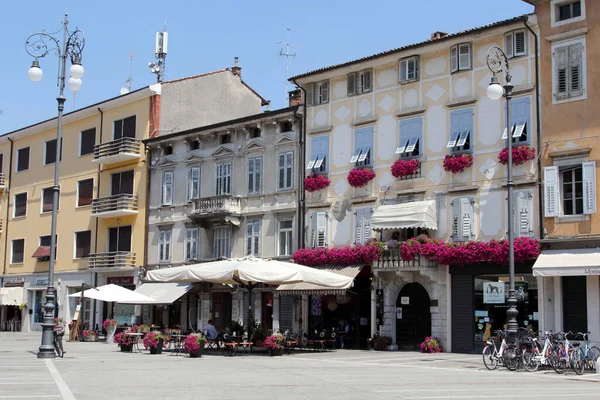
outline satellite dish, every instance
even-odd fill
[[[123,95],[124,95],[129,93],[129,89],[125,87],[122,87],[120,90],[120,94]]]

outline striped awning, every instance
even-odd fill
[[[308,283],[296,283],[294,284],[288,284],[280,285],[277,289],[277,294],[288,295],[341,295],[345,294],[347,289],[335,289]],[[315,268],[325,271],[353,278],[354,279],[360,272],[364,265],[339,266],[327,265],[328,266],[316,267]]]

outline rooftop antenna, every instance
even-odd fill
[[[166,32],[166,17],[165,22],[164,28],[162,32],[157,32],[156,35],[155,55],[157,62],[155,63],[151,62],[147,65],[151,70],[151,72],[157,75],[157,83],[161,83],[164,79],[165,59],[167,54],[168,44],[168,32]]]
[[[126,86],[121,88],[120,93],[122,95],[129,93],[131,89],[132,75],[132,67],[134,56],[133,58],[134,54],[133,52],[129,52],[130,66],[129,75],[127,79],[125,80]]]
[[[288,100],[288,88],[289,66],[289,61],[290,57],[295,58],[297,52],[290,53],[290,47],[303,47],[289,42],[289,35],[291,31],[291,28],[287,28],[286,33],[286,37],[285,41],[279,41],[276,43],[280,44],[285,45],[285,50],[282,46],[279,55],[285,57],[286,71],[286,76],[285,99],[285,104]]]

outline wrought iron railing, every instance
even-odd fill
[[[132,194],[119,194],[111,196],[94,199],[92,201],[92,215],[105,213],[113,211],[123,211],[121,210],[138,211],[138,203],[137,196]]]
[[[0,173],[0,187],[4,187],[6,185],[5,180],[5,175],[4,173]]]
[[[202,198],[197,198],[192,200],[192,206],[190,212],[191,217],[205,216],[213,214],[239,214],[241,211],[241,205],[240,198],[232,195],[220,195],[222,196],[217,196]]]
[[[435,263],[426,259],[421,256],[416,256],[412,261],[403,260],[400,254],[399,247],[394,249],[390,249],[383,252],[378,260],[374,262],[374,267],[380,269],[405,268],[434,267],[437,265]]]
[[[114,267],[132,267],[136,266],[136,254],[132,252],[122,251],[115,251],[117,252],[95,253],[89,254],[89,268]]]
[[[94,146],[94,160],[126,153],[129,154],[134,154],[139,156],[140,152],[140,140],[138,139],[128,137],[124,137],[119,139],[97,145]]]

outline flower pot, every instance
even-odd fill
[[[269,349],[269,355],[273,357],[274,356],[282,356],[283,354],[283,348],[278,348],[280,349]]]
[[[264,347],[264,340],[254,340],[254,346],[259,347]]]
[[[132,352],[133,348],[133,344],[125,345],[121,344],[120,347],[120,351],[123,352]]]
[[[189,354],[190,358],[198,358],[202,356],[202,351],[203,350],[199,349],[195,351],[190,351]]]
[[[113,339],[116,331],[116,326],[110,326],[107,328],[106,343],[108,344],[113,343]]]
[[[149,347],[150,353],[151,354],[162,354],[163,346],[163,339],[160,339],[159,338],[157,347]]]

